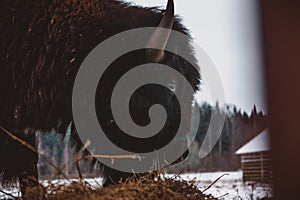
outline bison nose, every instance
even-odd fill
[[[171,163],[171,165],[173,165],[183,161],[187,158],[189,154],[188,143],[186,138],[184,138],[182,139],[177,141],[177,143],[176,147],[183,149],[181,150],[186,150],[183,153],[178,159]]]
[[[172,163],[170,164],[173,165],[174,165],[181,162],[185,160],[189,154],[189,150],[187,149],[179,158]]]

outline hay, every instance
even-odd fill
[[[27,188],[25,196],[22,198],[26,199],[39,200],[43,199],[58,200],[72,199],[77,200],[96,200],[100,199],[115,200],[160,200],[164,199],[181,200],[187,199],[194,200],[212,200],[217,198],[204,195],[196,186],[195,182],[191,181],[187,182],[187,181],[180,180],[175,177],[169,178],[156,174],[157,175],[150,174],[146,176],[138,179],[132,178],[113,186],[105,187],[100,186],[95,187],[83,181],[73,182],[69,184],[50,184],[47,186],[43,186],[32,188]]]
[[[26,192],[22,197],[23,200],[64,200],[68,199],[77,200],[149,200],[162,200],[167,199],[178,200],[182,200],[186,199],[191,200],[213,200],[218,199],[209,195],[209,197],[199,190],[194,181],[186,181],[178,179],[181,175],[176,175],[172,177],[165,177],[163,169],[154,173],[152,172],[145,176],[137,178],[138,177],[132,177],[118,184],[107,187],[102,187],[99,183],[97,187],[91,185],[82,179],[71,182],[69,178],[61,172],[63,171],[57,167],[44,156],[43,157],[58,173],[63,175],[69,183],[64,182],[53,184],[49,179],[48,184],[31,187],[26,188]],[[5,129],[0,124],[0,129],[4,130],[4,132],[37,154],[42,155],[36,149],[26,142],[17,137]],[[89,156],[76,158],[75,161],[78,165],[78,161],[91,157]],[[0,190],[1,192],[14,199],[21,199],[5,192]],[[224,175],[211,184],[212,185],[224,176]],[[79,174],[81,175],[79,167],[78,169]],[[205,191],[209,189],[209,186]]]

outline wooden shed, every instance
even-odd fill
[[[271,150],[269,140],[269,133],[268,129],[266,129],[239,149],[236,152],[237,155],[241,155],[241,160],[243,175],[243,180],[245,181],[266,182],[270,182],[272,178],[271,163]]]

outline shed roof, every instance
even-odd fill
[[[242,154],[255,153],[259,152],[270,151],[271,149],[271,148],[269,140],[269,129],[266,129],[263,131],[258,135],[251,140],[235,152],[237,153],[235,154]]]

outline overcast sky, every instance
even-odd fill
[[[243,110],[248,112],[252,109],[254,104],[260,109],[266,110],[263,85],[263,77],[261,59],[260,39],[256,0],[174,0],[176,13],[183,18],[183,22],[190,30],[197,43],[202,47],[213,60],[222,79],[225,90],[226,100],[227,103],[236,105]],[[129,0],[127,1],[134,2],[138,5],[149,6],[160,6],[165,7],[167,0]],[[197,99],[201,101],[207,100],[212,101],[204,83],[201,91]]]

